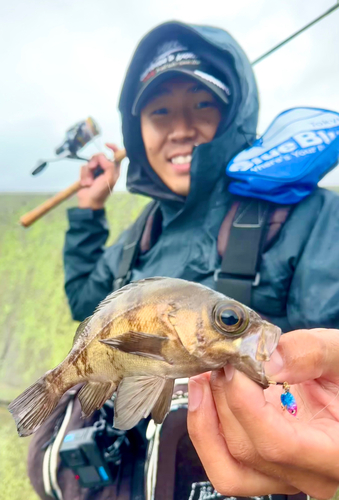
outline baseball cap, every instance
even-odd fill
[[[162,82],[177,75],[186,75],[199,82],[213,92],[224,104],[229,104],[231,97],[231,93],[229,87],[217,77],[213,75],[213,69],[197,55],[178,41],[173,40],[163,43],[158,49],[154,58],[149,62],[141,73],[137,90],[137,94],[132,107],[132,114],[136,116],[141,110],[143,106],[152,94],[152,90]]]

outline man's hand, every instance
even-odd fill
[[[190,379],[188,425],[190,436],[208,475],[213,485],[220,493],[231,496],[253,496],[276,493],[293,494],[302,491],[318,499],[332,498],[339,485],[339,330],[316,329],[308,331],[302,330],[283,335],[276,352],[266,371],[275,380],[281,382],[287,381],[291,386],[291,393],[296,397],[299,416],[295,417],[282,410],[280,402],[281,386],[272,386],[265,391],[241,373],[228,366],[224,370],[213,373],[210,378],[204,375]]]
[[[78,192],[78,204],[80,208],[90,208],[94,210],[103,208],[108,197],[111,193],[120,175],[120,162],[110,161],[102,152],[93,156],[87,164],[81,167],[80,180],[82,187]],[[119,149],[115,144],[106,144],[115,154]],[[95,172],[97,168],[101,168],[104,172],[98,176],[95,176]]]

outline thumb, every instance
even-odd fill
[[[276,351],[272,356],[270,361],[265,365],[265,372],[269,379],[281,382],[287,381],[292,384],[300,383],[309,380],[313,380],[322,377],[330,377],[339,378],[339,330],[329,329],[315,329],[311,330],[298,330],[282,335]]]
[[[117,164],[118,164],[125,158],[126,154],[126,153],[125,149],[120,149],[116,144],[110,143],[106,143],[105,146],[110,149],[114,152],[114,157],[113,161]]]
[[[112,143],[105,143],[105,146],[110,149],[114,152],[117,152],[119,149],[117,145]]]

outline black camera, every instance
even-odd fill
[[[65,437],[59,451],[61,459],[65,466],[72,469],[81,486],[89,488],[94,487],[101,487],[114,483],[117,476],[122,459],[122,455],[129,446],[129,442],[125,431],[121,431],[113,428],[108,422],[106,418],[101,417],[99,421],[95,422],[93,426],[75,430],[68,433]]]

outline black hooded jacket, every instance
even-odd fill
[[[226,165],[239,152],[252,143],[256,135],[258,112],[258,93],[251,65],[243,51],[230,35],[221,29],[170,22],[155,28],[140,43],[132,59],[122,90],[119,106],[121,112],[124,142],[129,160],[127,184],[129,191],[146,195],[159,201],[162,215],[162,231],[153,247],[139,258],[132,272],[132,280],[153,276],[170,276],[200,282],[214,289],[214,271],[221,265],[217,249],[217,238],[221,223],[232,205],[233,197],[227,190],[228,180],[225,174]],[[233,98],[226,117],[212,142],[194,148],[191,166],[191,189],[186,199],[169,190],[151,168],[146,157],[141,137],[139,118],[132,116],[131,111],[139,75],[159,41],[179,39],[215,67],[230,87]],[[323,327],[339,327],[339,197],[329,190],[318,189],[297,205],[284,225],[277,240],[264,254],[260,268],[261,282],[253,291],[253,307],[284,329]],[[97,304],[111,292],[127,232],[124,232],[116,244],[105,249],[108,232],[104,211],[74,208],[69,211],[70,228],[67,233],[64,251],[65,288],[74,319],[81,320],[92,314]]]

